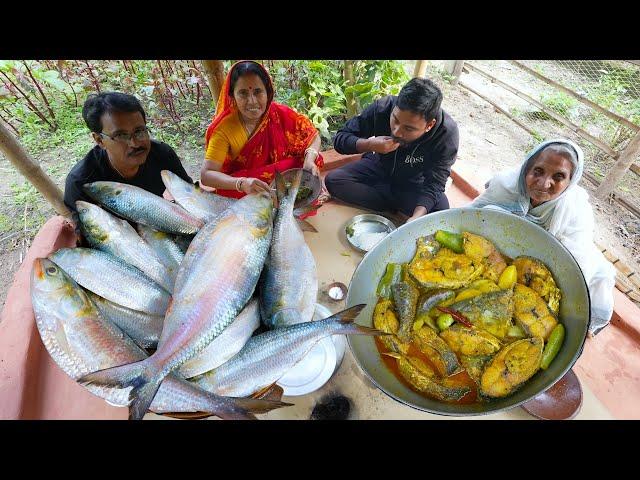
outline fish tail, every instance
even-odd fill
[[[276,189],[276,193],[279,204],[285,196],[286,194],[286,183],[283,175],[280,174],[276,168],[275,175]]]
[[[225,398],[226,404],[221,408],[219,404],[214,414],[223,419],[242,420],[256,420],[255,414],[267,413],[272,410],[293,405],[293,404],[280,401],[269,400],[248,398]]]
[[[302,231],[307,231],[311,232],[316,233],[319,231],[316,228],[307,221],[296,217],[296,221],[298,225]]]
[[[148,359],[142,361],[97,371],[83,376],[77,381],[86,386],[93,384],[110,386],[124,388],[134,386],[128,395],[131,402],[129,409],[129,419],[137,420],[142,419],[152,402],[159,388],[164,376],[156,373]]]
[[[335,314],[324,320],[329,320],[337,323],[333,334],[349,334],[372,335],[381,335],[385,333],[374,328],[367,327],[354,323],[354,321],[366,304],[358,304]]]
[[[289,194],[294,197],[296,196],[299,189],[301,185],[303,172],[303,169],[299,169],[295,171],[295,173],[291,179],[291,185],[289,190]]]

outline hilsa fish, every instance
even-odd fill
[[[59,367],[68,375],[75,380],[92,371],[141,360],[147,357],[146,353],[115,325],[102,316],[88,296],[58,265],[47,259],[35,259],[31,277],[31,296],[38,330],[46,349]],[[246,399],[225,398],[206,392],[176,375],[170,374],[162,381],[158,393],[149,408],[156,413],[183,412],[204,412],[231,419],[255,419],[252,412],[261,413],[286,405],[279,402],[269,402]],[[89,385],[88,390],[115,406],[127,406],[129,402],[129,389]]]
[[[151,403],[163,379],[170,373],[200,353],[232,322],[252,297],[270,245],[273,219],[273,201],[267,193],[246,195],[231,206],[226,216],[218,222],[207,224],[196,236],[189,247],[176,278],[173,301],[166,314],[162,333],[156,352],[146,360],[92,373],[79,379],[80,383],[125,387],[132,386],[131,395],[130,419],[140,419]]]

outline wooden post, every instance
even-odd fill
[[[0,121],[0,150],[14,166],[28,181],[34,185],[37,189],[53,207],[58,214],[70,217],[71,213],[65,205],[63,201],[63,196],[62,192],[42,169],[38,163],[25,151],[18,141]]]
[[[454,77],[451,83],[456,86],[458,82],[462,72],[464,65],[464,60],[456,60],[453,68],[452,75]]]
[[[353,69],[353,60],[344,60],[344,76],[345,82],[347,86],[351,86],[355,85],[355,81]],[[345,94],[346,100],[347,115],[349,119],[353,117],[357,114],[356,108],[356,104],[354,96],[352,92],[350,92]]]
[[[640,155],[640,132],[638,132],[632,139],[624,150],[620,154],[616,162],[595,192],[595,197],[602,199],[606,198],[614,190],[618,183],[637,157]]]
[[[427,61],[425,60],[417,60],[415,65],[414,72],[414,77],[424,77],[425,75],[427,65]]]
[[[220,92],[220,91],[224,82],[224,68],[221,60],[201,60],[210,88],[212,95],[212,102],[216,106]]]

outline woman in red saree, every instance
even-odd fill
[[[273,179],[276,171],[282,172],[292,168],[305,168],[317,176],[323,163],[319,150],[321,137],[309,119],[286,106],[273,101],[274,94],[272,82],[264,66],[252,61],[242,61],[234,64],[228,73],[220,93],[215,116],[206,133],[204,165],[201,170],[201,184],[216,188],[218,194],[239,199],[246,194],[270,190],[269,184]]]

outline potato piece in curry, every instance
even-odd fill
[[[481,379],[480,391],[482,395],[495,398],[504,397],[512,393],[520,386],[534,375],[539,370],[543,350],[544,342],[540,336],[526,339],[519,340],[508,345],[498,352],[484,370]]]

